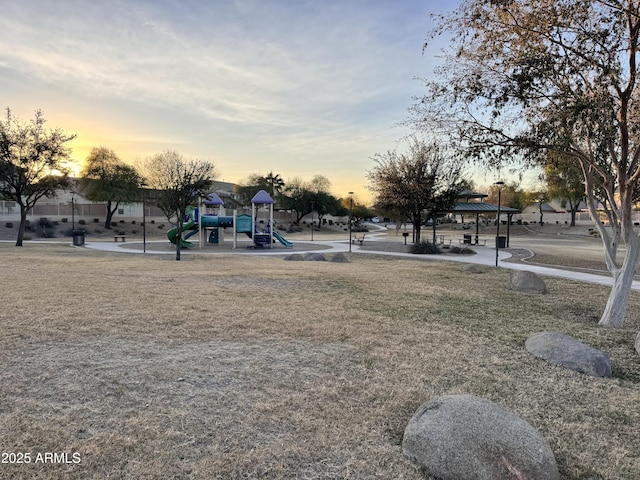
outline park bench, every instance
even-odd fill
[[[365,234],[364,233],[361,237],[357,237],[353,238],[352,242],[354,245],[357,241],[362,247],[365,238]]]
[[[120,240],[124,243],[126,239],[126,235],[122,234],[117,234],[119,235],[114,235],[114,242],[118,242]]]

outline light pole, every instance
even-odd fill
[[[72,217],[72,231],[75,230],[75,191],[71,191],[71,197]]]
[[[504,183],[503,181],[499,181],[494,183],[498,188],[498,199],[497,214],[496,229],[495,252],[495,265],[497,268],[498,264],[499,241],[500,237],[499,234],[500,224],[500,220],[501,198],[501,190]]]
[[[143,253],[146,253],[146,214],[145,195],[145,191],[146,183],[142,182],[140,186],[141,186],[142,192],[142,197],[143,219],[143,225],[142,223],[143,231]]]
[[[349,252],[353,251],[352,250],[352,214],[353,200],[353,196],[354,192],[348,192],[349,198],[349,221],[348,225],[349,231]]]
[[[314,202],[312,201],[310,202],[311,206],[311,241],[315,240],[314,239]]]

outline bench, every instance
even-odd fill
[[[476,235],[469,235],[465,234],[462,239],[458,239],[460,244],[471,245],[481,245],[486,246],[486,239],[482,239],[480,238]]]
[[[114,235],[114,242],[118,242],[120,239],[124,243],[126,239],[126,235]]]
[[[356,237],[352,239],[352,243],[355,244],[357,241],[362,247],[365,238],[365,234],[364,234],[360,237]]]

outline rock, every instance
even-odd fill
[[[489,400],[469,395],[452,395],[432,399],[421,406],[406,427],[403,440],[403,453],[422,467],[428,475],[443,480],[493,480],[536,479],[554,480],[560,478],[554,455],[544,437],[532,426],[511,412]]]
[[[473,264],[464,264],[460,269],[461,272],[466,273],[471,273],[476,274],[483,273],[484,270],[479,265]]]
[[[305,261],[326,261],[324,254],[320,253],[314,253],[310,252],[304,254],[303,257]]]
[[[546,286],[543,280],[539,276],[532,272],[526,271],[512,270],[510,273],[507,288],[511,290],[533,294],[541,294],[546,292]]]
[[[284,260],[289,261],[304,261],[304,257],[300,254],[289,254],[284,257]]]
[[[340,263],[349,263],[349,261],[346,256],[343,253],[339,252],[334,254],[333,254],[330,259],[331,262]]]
[[[556,365],[563,366],[578,372],[598,377],[611,377],[612,373],[610,360],[607,354],[583,343],[572,337],[558,332],[543,332],[530,335],[525,344],[527,351]]]
[[[635,345],[635,349],[638,354],[640,354],[640,332],[636,338]]]

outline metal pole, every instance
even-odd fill
[[[354,192],[348,192],[350,201],[349,204],[349,252],[352,252],[352,214],[353,198],[352,196]]]
[[[500,219],[501,197],[501,189],[504,184],[505,183],[501,181],[499,181],[494,184],[498,186],[498,198],[497,215],[496,228],[495,251],[495,265],[497,268],[498,264],[499,240]]]
[[[75,192],[72,191],[71,193],[71,197],[72,215],[72,230],[75,230],[75,207],[74,198]]]
[[[146,253],[146,211],[145,198],[145,194],[144,183],[142,186],[142,197],[143,219],[143,253]]]

